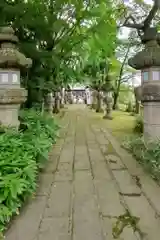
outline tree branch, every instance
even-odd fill
[[[140,31],[143,27],[143,25],[141,24],[137,24],[135,18],[134,17],[130,15],[128,18],[128,20],[127,18],[124,24],[126,24],[124,26],[137,29],[138,36],[139,36],[141,40],[141,31]],[[127,23],[130,18],[133,22],[134,23]]]
[[[123,26],[131,28],[142,29],[143,28],[143,24],[137,24],[136,21],[132,15],[131,15],[127,17],[123,25]],[[132,22],[134,23],[127,22],[130,20],[134,21]]]
[[[146,18],[143,23],[144,27],[144,29],[148,28],[150,24],[157,12],[160,6],[160,1],[158,0],[154,0],[154,4],[147,17]]]
[[[131,28],[133,28],[137,29],[139,37],[140,35],[141,37],[140,30],[144,30],[143,31],[149,27],[151,23],[151,22],[155,16],[157,12],[160,7],[160,0],[154,0],[154,4],[151,9],[145,20],[144,19],[143,23],[138,24],[132,15],[131,15],[127,18],[126,19],[123,25],[123,26]],[[132,20],[133,23],[129,22],[129,20]]]

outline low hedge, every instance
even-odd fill
[[[21,125],[21,129],[19,132],[13,129],[5,129],[5,132],[0,134],[0,231],[1,235],[5,228],[6,224],[9,222],[13,215],[18,214],[20,208],[25,199],[32,195],[36,190],[37,176],[40,168],[48,158],[48,154],[53,143],[55,143],[57,136],[57,131],[59,127],[52,117],[47,114],[43,114],[32,110],[24,110],[20,112]]]

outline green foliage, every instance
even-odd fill
[[[115,5],[110,0],[92,1],[77,1],[73,0],[69,1],[63,0],[55,0],[51,1],[45,0],[31,0],[25,1],[21,0],[11,1],[1,0],[0,5],[0,11],[1,15],[0,22],[0,26],[8,25],[12,25],[20,41],[19,47],[21,51],[25,53],[27,57],[33,58],[33,66],[29,72],[26,87],[31,88],[33,83],[38,76],[41,76],[40,89],[44,88],[49,90],[54,89],[59,85],[63,85],[71,81],[77,75],[75,72],[79,72],[81,59],[84,59],[84,52],[83,43],[85,42],[89,48],[94,49],[94,54],[98,48],[104,49],[106,55],[110,54],[114,48],[117,29],[116,26],[116,14],[117,10]]]
[[[141,219],[135,216],[132,216],[130,212],[127,209],[125,213],[126,214],[121,215],[117,217],[117,220],[112,229],[112,234],[114,239],[119,239],[121,235],[126,227],[129,227],[133,229],[133,232],[137,232],[141,234],[139,235],[142,235],[140,230],[138,226],[138,224],[140,220]]]
[[[134,132],[139,133],[143,133],[143,129],[144,125],[143,118],[141,115],[138,115],[136,118],[135,122],[134,131]]]
[[[41,167],[42,161],[47,160],[49,151],[57,136],[58,127],[53,118],[52,118],[47,115],[35,112],[33,110],[29,111],[21,111],[20,116],[23,121],[25,127],[25,131],[18,132],[13,129],[7,129],[4,133],[0,134],[0,199],[0,232],[4,231],[5,224],[9,222],[9,221],[13,215],[18,214],[18,210],[26,198],[34,193],[36,189],[36,181],[39,167]]]
[[[146,171],[147,171],[151,174],[152,178],[160,182],[160,141],[151,141],[145,142],[143,138],[141,137],[136,137],[134,136],[124,142],[123,145],[127,150],[129,150],[144,167]]]

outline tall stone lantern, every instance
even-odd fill
[[[150,28],[145,31],[145,32],[142,39],[142,42],[145,46],[143,50],[139,52],[132,58],[130,58],[128,62],[130,66],[138,70],[141,70],[142,87],[141,90],[141,100],[144,107],[144,111],[143,115],[144,119],[144,136],[147,138],[155,139],[160,138],[160,46],[158,45],[157,38],[157,30],[154,28]]]
[[[14,127],[18,128],[19,124],[18,117],[18,111],[21,103],[25,102],[27,95],[27,91],[23,88],[20,87],[20,69],[25,68],[31,66],[32,62],[31,59],[26,58],[22,53],[20,53],[16,47],[16,45],[18,42],[18,38],[15,36],[14,31],[11,27],[2,27],[0,33],[0,125]]]

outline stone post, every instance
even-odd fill
[[[54,113],[53,112],[53,103],[54,105],[53,93],[51,92],[47,94],[46,99],[46,111],[50,114]]]
[[[64,86],[61,90],[61,108],[64,108],[65,102],[65,90]]]
[[[92,109],[96,109],[97,97],[97,92],[98,91],[94,90],[92,92]]]
[[[14,34],[14,30],[9,27],[2,27],[0,33],[0,124],[3,126],[7,126],[14,127],[18,128],[19,124],[18,118],[18,114],[19,108],[21,103],[25,102],[27,95],[27,91],[23,88],[20,87],[20,69],[31,66],[32,62],[31,59],[26,58],[22,53],[20,53],[16,47],[16,45],[18,42],[18,38]]]
[[[157,39],[157,30],[154,28],[150,28],[146,30],[142,39],[142,43],[145,45],[144,49],[140,52],[137,53],[133,58],[129,59],[129,65],[137,70],[141,70],[142,88],[142,96],[141,100],[144,107],[144,111],[143,115],[144,121],[144,134],[145,138],[149,138],[154,139],[160,138],[160,47],[158,44]]]
[[[112,120],[113,119],[112,114],[112,92],[107,92],[105,95],[104,99],[103,100],[105,104],[105,116],[104,114],[103,119],[107,119]]]

